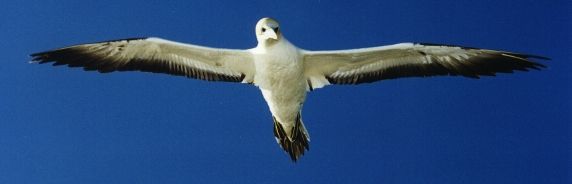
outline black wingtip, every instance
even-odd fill
[[[80,44],[76,44],[66,47],[62,47],[65,48],[73,47],[75,46],[87,44],[95,44],[111,42],[125,41],[144,40],[149,38],[151,37],[132,37],[130,38],[117,39],[107,40],[103,41],[86,43]],[[36,61],[41,59],[41,56],[61,50],[62,49],[56,49],[54,50],[50,50],[42,52],[38,52],[30,54],[29,56],[32,57],[32,61]]]
[[[538,62],[536,62],[529,59],[533,59],[547,60],[551,60],[552,59],[547,57],[536,55],[527,54],[511,53],[504,53],[502,54],[509,55],[512,57],[516,57],[524,60],[528,62],[530,64],[525,68],[528,69],[540,70],[543,68],[547,68],[547,66]],[[527,71],[529,70],[525,70],[523,71]]]
[[[413,43],[415,44],[427,46],[435,46],[454,47],[458,47],[464,49],[470,49],[481,50],[481,48],[472,47],[456,45],[454,44],[439,44],[423,42],[416,42],[418,43]],[[511,53],[509,54],[514,55],[523,58],[530,58],[546,60],[550,60],[552,59],[544,56],[529,54],[525,54]]]
[[[518,56],[522,56],[526,58],[542,59],[543,60],[552,60],[552,59],[547,57],[536,55],[522,54]]]
[[[41,56],[46,53],[48,52],[36,52],[38,53],[33,53],[28,56],[32,57],[32,61],[35,61],[40,59],[40,55]]]
[[[34,64],[36,63],[41,64],[47,63],[54,62],[55,62],[53,58],[50,57],[51,54],[58,51],[59,50],[52,50],[48,51],[35,53],[30,54],[31,60],[28,62]]]
[[[44,54],[48,52],[39,52],[41,53],[36,53],[30,54],[31,60],[30,59],[29,63],[40,63],[40,64],[45,62],[44,55]]]

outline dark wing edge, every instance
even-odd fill
[[[471,57],[461,58],[457,58],[450,56],[442,55],[438,55],[422,50],[407,50],[416,54],[403,55],[396,58],[387,59],[386,62],[394,62],[391,64],[387,65],[380,69],[366,72],[355,71],[335,72],[324,77],[332,84],[354,84],[369,83],[381,80],[409,77],[451,76],[460,76],[478,79],[482,76],[496,76],[496,73],[511,73],[518,71],[540,70],[547,67],[540,63],[530,60],[533,59],[550,60],[550,58],[536,55],[524,54],[500,51],[488,50],[447,45],[427,44],[421,46],[444,47],[455,47],[470,52]],[[407,60],[420,60],[415,62],[411,62]]]
[[[245,77],[245,73],[230,73],[218,72],[212,69],[217,67],[198,62],[193,66],[180,60],[174,59],[175,56],[167,57],[168,53],[154,53],[148,54],[144,57],[137,56],[137,53],[131,53],[124,55],[120,54],[126,50],[134,51],[130,47],[139,47],[130,45],[134,42],[146,42],[147,38],[131,38],[129,39],[123,39],[106,41],[87,44],[76,45],[48,51],[30,54],[32,58],[30,63],[37,63],[41,64],[48,63],[53,63],[53,66],[66,65],[69,67],[81,67],[86,71],[97,71],[101,73],[107,73],[117,71],[138,71],[167,74],[210,81],[242,82]],[[196,64],[202,64],[204,67],[196,67]],[[145,43],[134,43],[139,45]],[[146,51],[136,51],[140,53]]]

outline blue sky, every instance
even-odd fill
[[[86,1],[22,0],[2,3],[0,10],[1,60],[0,72],[0,183],[351,183],[568,183],[572,181],[571,173],[572,71],[571,1],[497,0],[467,1],[413,1],[409,0],[371,1],[212,1]],[[81,43],[123,38],[153,36],[205,46],[248,49],[255,46],[254,26],[257,20],[267,16],[279,19],[284,36],[299,47],[310,50],[344,49],[384,45],[402,42],[423,42],[453,44],[543,55],[552,58],[545,70],[487,77],[477,80],[455,77],[412,78],[384,81],[356,86],[330,86],[310,93],[304,107],[303,118],[312,138],[310,151],[295,165],[274,141],[270,113],[258,89],[253,86],[233,83],[215,83],[157,74],[132,72],[103,74],[64,67],[28,64],[30,53]]]

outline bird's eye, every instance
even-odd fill
[[[262,28],[262,32],[265,32],[266,30],[266,28]]]

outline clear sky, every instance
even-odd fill
[[[572,67],[572,2],[564,0],[542,1],[535,0],[427,1],[398,0],[346,1],[217,1],[213,0],[133,1],[20,0],[3,2],[0,8],[1,61],[0,70],[0,183],[330,183],[571,183],[571,177]],[[247,49],[255,46],[254,26],[258,19],[268,16],[279,19],[284,36],[299,47],[310,50],[344,49],[376,46],[405,42],[422,42],[452,44],[535,54],[550,57],[552,61],[541,61],[549,67],[541,71],[502,74],[477,80],[457,77],[410,78],[384,81],[356,86],[329,86],[310,93],[304,107],[303,118],[312,138],[310,151],[295,165],[274,141],[271,115],[258,89],[249,85],[222,82],[214,83],[160,74],[129,72],[104,74],[73,68],[28,64],[30,53],[76,44],[123,38],[153,36],[183,42],[214,47]]]

